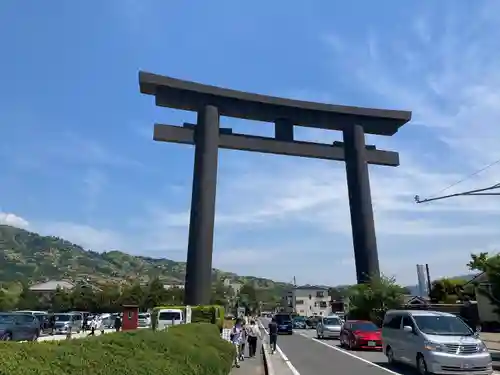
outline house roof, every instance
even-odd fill
[[[302,286],[297,286],[293,288],[296,290],[311,290],[324,291],[328,291],[329,289],[329,288],[324,286],[308,285],[304,285]]]
[[[406,295],[404,297],[404,303],[407,304],[427,304],[429,301],[429,299],[425,297]]]
[[[75,285],[67,281],[59,280],[51,280],[46,282],[32,285],[29,289],[32,291],[54,291],[58,289],[56,288],[67,289],[73,289]]]

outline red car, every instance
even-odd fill
[[[356,349],[371,349],[382,350],[381,329],[371,321],[353,320],[349,320],[344,323],[340,336],[340,343],[342,347],[347,347],[351,350]]]

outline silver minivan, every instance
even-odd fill
[[[57,313],[53,314],[55,319],[55,333],[62,334],[67,334],[69,331],[79,333],[82,329],[82,315],[78,313]]]
[[[485,345],[473,331],[459,318],[452,314],[442,312],[422,310],[389,310],[384,317],[382,332],[382,344],[389,363],[399,362],[416,367],[421,375],[432,374],[491,375],[493,373],[491,356]]]

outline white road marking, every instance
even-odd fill
[[[372,362],[366,359],[357,356],[343,349],[339,348],[336,346],[329,344],[325,342],[309,336],[308,336],[302,332],[300,335],[330,348],[337,351],[363,362],[371,365],[387,372],[388,373],[395,375],[403,375],[403,374],[396,372],[379,365]]]
[[[293,374],[294,375],[300,375],[300,374],[297,369],[296,369],[282,350],[277,344],[276,349],[277,351],[280,355],[289,368]],[[260,326],[269,337],[269,334],[265,327],[264,327],[260,321],[259,320],[259,324]]]

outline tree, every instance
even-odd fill
[[[495,308],[495,313],[500,314],[500,254],[491,255],[487,252],[482,252],[478,254],[471,254],[471,260],[467,265],[470,270],[483,272],[486,276],[487,280],[487,285],[477,285],[478,292],[487,297]]]
[[[404,288],[397,284],[394,278],[389,278],[382,275],[380,278],[374,279],[368,284],[360,284],[350,287],[348,296],[349,302],[349,309],[348,314],[350,319],[362,319],[371,320],[377,324],[381,324],[385,312],[390,309],[400,308],[403,302]]]
[[[14,308],[16,304],[16,295],[12,294],[8,290],[0,289],[0,311],[6,311],[10,310]]]
[[[50,305],[51,310],[58,312],[69,311],[73,309],[74,302],[72,300],[72,295],[65,290],[58,287],[54,294],[51,297],[51,307]]]
[[[456,301],[463,298],[464,292],[464,286],[466,283],[466,281],[462,279],[457,279],[444,278],[437,280],[433,281],[431,285],[431,289],[429,294],[430,298],[433,303],[456,303]]]
[[[155,278],[149,282],[147,288],[143,301],[143,305],[144,309],[147,309],[163,305],[167,303],[169,299],[169,293],[165,288],[163,283],[157,278]]]
[[[246,282],[241,288],[239,292],[238,299],[238,305],[244,307],[249,311],[257,311],[258,307],[257,295],[256,290],[252,284]]]

